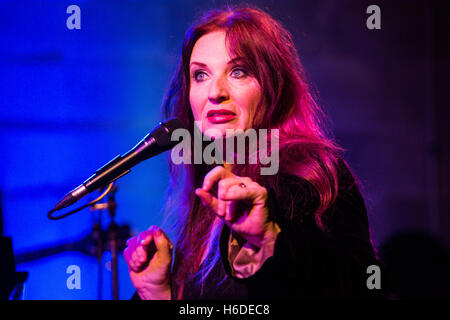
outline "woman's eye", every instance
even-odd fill
[[[207,74],[205,72],[201,71],[197,71],[194,73],[194,77],[195,81],[202,81],[206,79],[207,78]]]
[[[233,69],[231,73],[234,78],[241,78],[247,75],[247,74],[243,69],[239,68],[234,68],[236,69]]]

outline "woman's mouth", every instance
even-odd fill
[[[208,111],[207,115],[208,121],[214,124],[217,124],[229,122],[236,118],[236,114],[233,112],[229,110],[223,109],[219,109],[221,110],[212,110]]]

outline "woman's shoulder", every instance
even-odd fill
[[[335,166],[337,177],[337,191],[335,199],[325,211],[322,216],[331,224],[337,224],[348,219],[356,218],[366,224],[366,211],[365,204],[359,189],[359,185],[348,163],[341,157],[336,157]],[[291,174],[279,174],[278,187],[278,202],[282,207],[289,204],[291,214],[291,218],[296,217],[303,218],[306,216],[314,216],[319,206],[320,200],[319,192],[310,181],[303,177]],[[284,201],[290,199],[293,201]]]
[[[334,167],[337,177],[338,190],[347,190],[353,188],[358,188],[356,180],[354,175],[347,162],[340,156],[335,156]],[[278,185],[282,187],[287,187],[297,189],[304,191],[312,192],[311,189],[313,189],[313,184],[308,180],[306,176],[302,176],[291,172],[287,173],[285,172],[281,172],[278,177]]]
[[[367,212],[364,200],[360,190],[360,186],[359,181],[346,161],[339,159],[338,164],[338,171],[339,175],[338,184],[338,194],[332,206],[331,205],[323,215],[334,233],[342,235],[351,236],[351,238],[370,239]]]
[[[338,188],[342,190],[348,190],[354,188],[358,189],[358,184],[352,169],[351,169],[349,165],[342,157],[338,157],[337,160],[338,183]]]

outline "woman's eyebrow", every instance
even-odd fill
[[[190,66],[194,65],[194,64],[199,66],[202,67],[206,67],[207,65],[203,63],[194,61],[190,63]]]
[[[240,57],[236,57],[232,59],[227,62],[228,65],[231,64],[238,62],[243,60],[244,59]],[[195,65],[197,65],[201,67],[207,67],[207,65],[205,63],[194,61],[193,60],[190,64],[190,66]]]
[[[236,57],[227,62],[227,64],[232,64],[243,60],[244,59],[240,57]]]

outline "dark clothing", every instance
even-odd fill
[[[276,240],[273,256],[267,259],[261,268],[253,275],[244,279],[233,277],[228,259],[228,244],[230,229],[224,225],[220,239],[221,262],[217,263],[206,279],[202,291],[199,283],[193,279],[185,281],[183,300],[258,299],[382,299],[387,298],[383,280],[380,289],[368,289],[366,282],[372,273],[367,274],[367,268],[371,265],[381,266],[376,257],[371,243],[366,209],[362,197],[350,172],[341,160],[338,172],[339,187],[336,202],[324,212],[329,232],[324,232],[318,228],[314,217],[318,204],[318,197],[314,188],[305,180],[291,176],[280,176],[278,195],[284,195],[290,192],[294,197],[295,203],[290,203],[281,196],[277,198],[274,191],[269,188],[269,211],[271,218],[277,223],[281,230]]]
[[[273,190],[269,190],[269,209],[273,218],[281,229],[276,241],[274,253],[255,274],[245,279],[239,279],[231,276],[231,269],[228,259],[228,241],[231,230],[225,226],[222,231],[220,243],[222,262],[217,264],[206,280],[202,293],[199,285],[192,280],[185,282],[183,299],[294,299],[351,298],[360,299],[385,298],[384,284],[378,289],[368,289],[366,282],[373,272],[367,274],[367,268],[371,265],[381,266],[375,255],[370,239],[366,209],[362,197],[348,168],[341,162],[339,173],[339,190],[336,202],[324,213],[330,232],[323,232],[316,225],[314,214],[318,202],[313,188],[305,181],[291,176],[282,178],[280,185],[285,189],[281,192],[292,192],[296,195],[294,216],[290,216],[289,204],[275,197]]]

